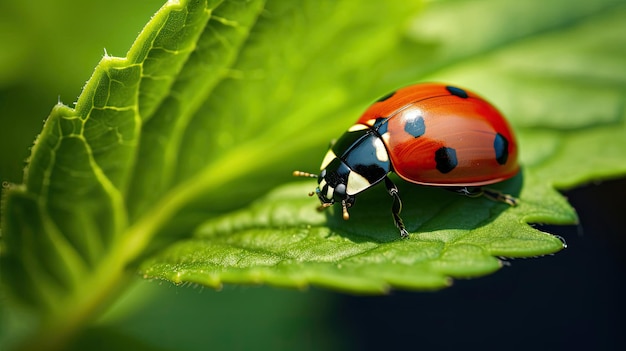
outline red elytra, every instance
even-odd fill
[[[323,159],[319,175],[297,171],[293,175],[318,177],[318,187],[308,195],[317,195],[321,203],[320,208],[330,207],[336,202],[341,202],[344,220],[349,218],[348,209],[355,203],[356,195],[381,182],[385,183],[389,194],[393,197],[392,214],[394,222],[403,238],[409,235],[400,216],[402,206],[398,189],[388,176],[389,172],[395,172],[403,179],[413,183],[432,186],[445,187],[460,194],[475,197],[483,195],[494,200],[514,206],[518,201],[513,197],[481,186],[502,181],[512,177],[519,172],[516,140],[509,125],[497,109],[473,92],[456,87],[437,83],[428,83],[408,86],[385,96],[370,106],[354,125],[347,130],[330,148]]]
[[[387,135],[381,133],[395,172],[404,180],[419,184],[435,186],[479,186],[499,182],[512,177],[519,171],[517,145],[514,135],[508,123],[498,110],[478,95],[467,90],[436,83],[410,85],[380,99],[368,108],[357,122],[371,126],[381,117],[387,119]],[[442,147],[455,150],[457,165],[444,172],[438,169],[435,155]],[[421,119],[415,129],[422,134],[416,136],[406,131],[406,125]]]

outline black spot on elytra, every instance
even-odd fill
[[[460,88],[451,86],[446,86],[446,88],[451,94],[461,98],[468,98],[468,95],[466,91]]]
[[[436,168],[442,173],[444,174],[448,173],[454,169],[458,164],[456,153],[455,149],[446,147],[440,147],[435,153]]]
[[[422,136],[425,132],[425,125],[424,120],[422,116],[417,117],[406,122],[404,126],[404,130],[415,138]]]
[[[375,101],[378,102],[382,102],[390,98],[394,95],[395,95],[396,91],[392,91],[394,92],[391,92],[383,96],[377,100]]]
[[[504,136],[499,133],[497,133],[494,140],[494,147],[496,159],[499,164],[503,165],[507,162],[508,156],[508,148],[509,142]]]

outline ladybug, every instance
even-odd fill
[[[322,162],[319,175],[295,170],[294,176],[318,177],[318,187],[309,196],[317,195],[321,203],[320,209],[329,207],[337,202],[341,203],[344,219],[349,220],[348,208],[354,205],[356,195],[381,182],[385,184],[389,194],[393,197],[392,216],[402,238],[408,237],[408,233],[400,216],[402,205],[397,186],[388,178],[389,172],[394,172],[405,181],[421,185],[443,187],[470,197],[483,196],[515,206],[517,200],[513,197],[481,186],[499,182],[512,177],[518,173],[519,169],[515,136],[506,120],[496,108],[475,93],[458,87],[436,83],[425,83],[404,87],[380,98],[369,107],[353,126],[331,145]]]

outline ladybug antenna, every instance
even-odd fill
[[[300,171],[295,170],[297,171],[293,171],[292,175],[298,177],[305,177],[318,178],[318,176],[319,175],[310,173],[306,172]],[[313,191],[313,192],[308,193],[309,196],[312,196],[316,194],[317,193]]]
[[[294,171],[292,174],[297,177],[305,177],[318,178],[318,176],[319,175],[306,172],[298,171]]]

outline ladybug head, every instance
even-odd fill
[[[336,167],[333,167],[333,162],[326,168],[322,170],[318,178],[318,186],[315,191],[323,207],[327,207],[337,202],[335,201],[345,203],[349,208],[354,202],[354,196],[347,193],[348,175],[352,172],[340,172],[341,169],[337,169]]]
[[[329,168],[332,164],[328,167],[322,170],[319,176],[315,174],[297,171],[293,172],[294,176],[298,176],[313,177],[318,179],[318,186],[314,192],[309,193],[309,196],[317,195],[320,201],[320,205],[317,210],[322,210],[338,202],[342,204],[343,218],[346,220],[350,218],[347,209],[353,205],[355,201],[355,196],[347,193],[347,184],[348,178],[343,176],[337,169]]]
[[[359,124],[349,129],[344,135],[331,145],[324,158],[320,167],[321,171],[319,175],[296,171],[293,175],[318,178],[318,186],[315,191],[310,193],[309,196],[317,195],[321,202],[320,209],[332,206],[336,202],[342,203],[343,217],[346,221],[349,217],[347,209],[354,204],[356,195],[385,179],[386,175],[390,170],[390,164],[386,149],[378,134],[372,131],[368,126]]]
[[[343,217],[346,221],[350,216],[347,209],[354,204],[355,198],[355,194],[368,188],[372,185],[364,178],[348,168],[341,160],[335,158],[318,174],[320,175],[297,171],[292,174],[295,176],[317,178],[318,185],[314,192],[309,193],[309,196],[317,195],[320,200],[320,205],[318,209],[322,210],[333,205],[337,202],[341,203],[343,213]]]

